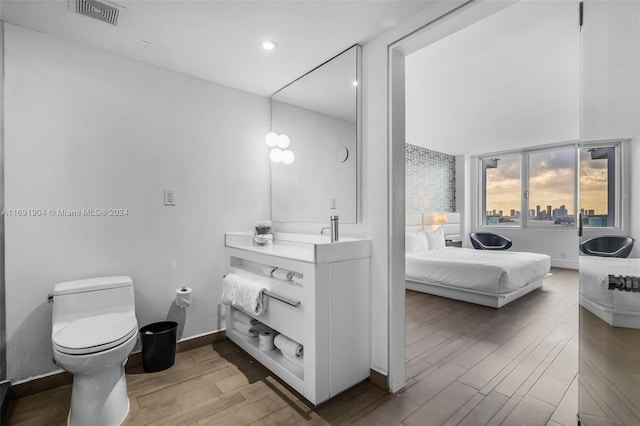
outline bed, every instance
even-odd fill
[[[550,270],[550,257],[544,254],[510,251],[484,251],[467,248],[447,247],[444,241],[459,238],[459,215],[455,213],[448,213],[446,226],[433,225],[433,218],[438,216],[432,214],[422,215],[419,226],[415,217],[407,219],[405,268],[406,280],[406,288],[413,290],[497,308],[501,307],[540,287]],[[425,235],[426,244],[421,238]]]

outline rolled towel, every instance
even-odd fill
[[[235,307],[240,308],[255,315],[259,315],[266,311],[268,306],[267,298],[263,293],[267,290],[259,284],[255,283],[236,274],[231,273],[226,275],[223,281],[223,286],[222,303],[226,304],[230,304]]]
[[[291,271],[289,271],[285,269],[278,268],[273,271],[272,276],[279,279],[291,281],[295,273]]]
[[[235,310],[232,315],[234,319],[235,320],[242,323],[253,326],[255,325],[262,324],[257,320],[242,312],[238,310]]]
[[[234,321],[233,326],[234,329],[244,335],[248,337],[254,337],[258,336],[258,332],[254,331],[252,326],[238,321]]]
[[[303,367],[303,362],[304,358],[302,357],[298,357],[290,356],[289,354],[283,353],[283,357],[290,362],[301,368]]]
[[[301,274],[295,273],[292,278],[292,281],[297,284],[301,286],[303,286],[303,278]]]
[[[285,335],[280,334],[274,338],[274,345],[284,353],[282,354],[287,354],[293,357],[299,357],[303,355],[303,345],[285,336]]]
[[[262,269],[262,271],[266,276],[271,277],[273,276],[273,272],[277,269],[277,267],[269,266],[264,266]]]

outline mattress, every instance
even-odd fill
[[[406,254],[406,280],[449,286],[457,289],[470,290],[493,294],[501,294],[513,292],[527,285],[544,278],[550,269],[550,257],[542,254],[524,252],[479,250],[464,248],[447,247],[439,249]]]

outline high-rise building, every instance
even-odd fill
[[[551,205],[547,205],[547,217],[551,217],[552,211],[552,207]]]
[[[510,213],[510,217],[516,217],[516,211],[515,209],[511,209]]]
[[[529,212],[529,217],[534,217],[535,215],[535,211],[534,209],[530,209]]]
[[[541,207],[542,206],[538,205],[536,207],[536,216],[539,220],[541,217]]]

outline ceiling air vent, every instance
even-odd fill
[[[119,10],[116,8],[95,0],[76,0],[76,12],[78,13],[98,20],[112,25],[116,25],[118,20]]]

